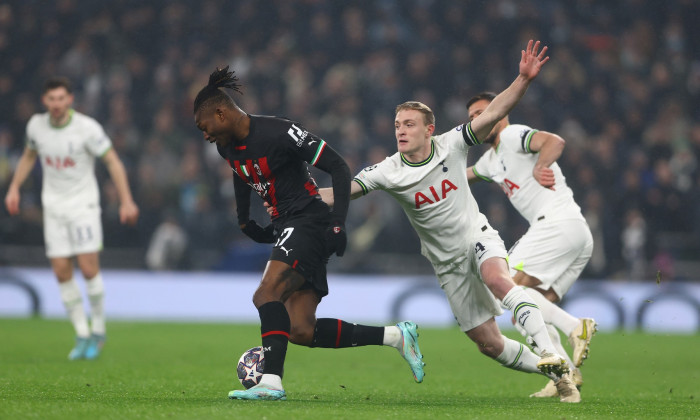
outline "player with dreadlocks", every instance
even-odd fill
[[[371,345],[387,345],[396,347],[409,364],[416,382],[423,380],[423,363],[417,340],[416,324],[409,321],[400,322],[396,326],[378,327],[359,325],[328,318],[316,319],[316,308],[328,291],[326,264],[332,254],[343,256],[347,240],[344,224],[349,206],[351,177],[349,169],[344,159],[322,139],[306,130],[297,122],[277,117],[246,114],[234,101],[225,88],[241,93],[239,80],[228,67],[212,72],[207,85],[198,94],[194,102],[195,123],[209,143],[215,143],[219,153],[232,167],[239,226],[245,234],[257,242],[274,244],[260,284],[253,297],[253,302],[259,312],[265,360],[264,372],[259,384],[247,390],[233,390],[228,398],[252,400],[285,400],[286,396],[281,380],[288,342],[311,347],[338,348]],[[335,199],[333,210],[321,200],[316,183],[310,175],[307,163],[331,175]],[[272,223],[263,228],[250,218],[250,195],[252,189],[274,210],[271,215]]]

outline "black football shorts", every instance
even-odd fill
[[[270,259],[283,262],[289,265],[306,279],[307,283],[299,290],[314,289],[320,298],[328,294],[328,288],[326,270],[328,255],[325,237],[325,232],[330,220],[330,215],[327,209],[316,210],[310,205],[305,210],[293,215],[287,216],[282,223],[276,225],[277,235],[277,240],[273,247]]]

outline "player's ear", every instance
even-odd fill
[[[427,132],[429,136],[432,136],[435,130],[435,125],[433,124],[429,124],[427,127]]]

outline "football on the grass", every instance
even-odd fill
[[[264,364],[264,354],[262,347],[258,346],[245,351],[240,357],[237,368],[237,376],[242,385],[247,389],[257,385],[263,374]]]

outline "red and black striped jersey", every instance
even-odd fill
[[[217,147],[218,152],[230,165],[235,174],[234,181],[242,180],[251,189],[275,209],[272,219],[284,215],[298,212],[315,200],[320,201],[317,184],[311,176],[307,164],[316,165],[327,147],[325,141],[307,130],[299,123],[282,118],[270,116],[250,115],[250,128],[248,136],[241,140],[236,140],[223,147]],[[239,189],[246,187],[240,182],[234,182],[237,198],[244,192]],[[242,208],[238,202],[239,219],[242,211],[247,214],[248,208]]]

